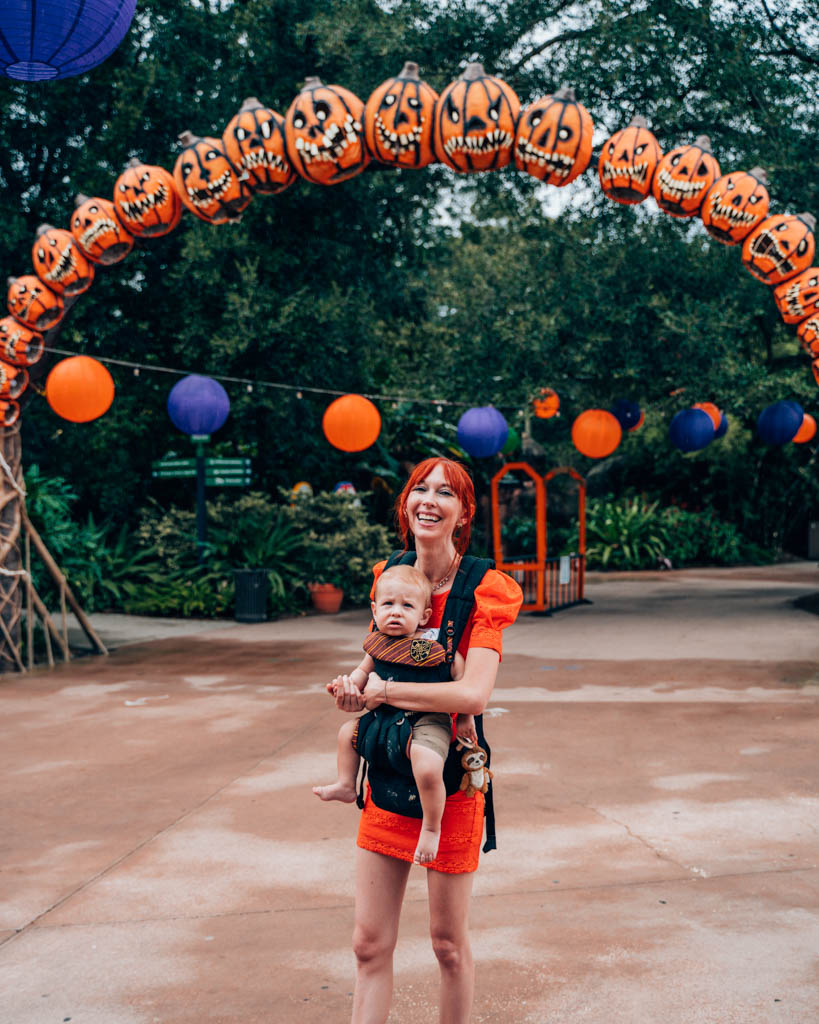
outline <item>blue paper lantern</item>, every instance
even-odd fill
[[[0,6],[0,71],[9,78],[25,81],[40,81],[71,77],[88,71],[108,58],[121,43],[134,17],[137,0],[5,0]]]
[[[225,422],[230,410],[230,403],[227,393],[220,383],[206,376],[190,375],[179,381],[173,388],[168,396],[167,405],[168,414],[176,427],[183,432],[190,435],[208,435],[219,429]]]
[[[620,423],[621,428],[625,431],[631,430],[639,424],[641,416],[641,409],[638,403],[627,399],[618,399],[610,409],[610,411]]]
[[[715,439],[721,439],[727,432],[729,425],[729,421],[725,414],[721,412],[720,424],[715,433]]]
[[[768,406],[761,412],[757,422],[757,428],[759,436],[764,443],[774,445],[782,445],[791,441],[798,431],[805,416],[802,407],[794,401],[788,400],[782,400]]]
[[[685,453],[701,450],[707,446],[715,436],[715,430],[712,418],[702,409],[688,408],[680,411],[673,418],[669,427],[669,436],[673,445],[681,451]]]
[[[504,416],[492,406],[471,408],[462,415],[457,426],[457,443],[471,456],[480,458],[494,455],[501,451],[508,438],[509,428]]]

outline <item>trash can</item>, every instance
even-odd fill
[[[255,623],[267,620],[267,599],[269,587],[268,569],[242,569],[234,571],[235,585],[235,620],[244,623]]]
[[[808,558],[811,559],[819,560],[819,522],[815,521],[809,522],[808,545]]]

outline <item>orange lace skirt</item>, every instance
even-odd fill
[[[481,792],[469,798],[459,791],[446,799],[438,854],[435,860],[422,866],[445,873],[468,873],[477,870],[484,831],[484,798]],[[421,827],[421,819],[402,816],[377,807],[372,801],[369,787],[360,820],[357,845],[363,849],[412,862]]]

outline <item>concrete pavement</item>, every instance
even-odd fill
[[[819,589],[819,571],[813,562],[751,570],[696,571],[589,578],[590,604],[548,618],[523,616],[508,632],[504,660],[486,725],[493,744],[500,849],[484,858],[476,877],[473,928],[478,977],[474,1022],[530,1024],[813,1024],[819,1017],[819,858],[816,738],[819,721],[819,620],[791,602]],[[348,1018],[354,968],[349,952],[356,809],[316,801],[309,786],[332,777],[337,715],[321,683],[356,658],[367,615],[358,611],[248,626],[216,624],[95,620],[106,641],[121,644],[109,658],[85,658],[52,671],[0,680],[3,777],[0,906],[0,1024],[139,1024],[341,1022]],[[402,920],[392,1022],[418,1024],[435,1018],[436,968],[427,937],[424,871],[413,870]]]

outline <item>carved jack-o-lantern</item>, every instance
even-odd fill
[[[462,75],[443,90],[436,105],[434,146],[437,159],[459,172],[496,170],[510,163],[520,109],[520,99],[503,80],[486,74],[481,63],[470,63]]]
[[[707,191],[720,175],[719,165],[712,153],[710,139],[706,136],[699,136],[693,145],[679,146],[667,153],[660,161],[657,167],[652,187],[652,193],[659,206],[666,212],[676,217],[684,218],[696,215],[701,206]]]
[[[8,279],[8,308],[13,317],[25,326],[38,331],[45,331],[55,326],[63,316],[64,306],[61,296],[45,286],[39,278],[33,274]]]
[[[252,197],[226,153],[221,140],[213,138],[200,138],[187,131],[179,135],[179,141],[184,148],[176,161],[174,169],[174,180],[183,204],[200,219],[213,224],[222,224],[232,220],[238,220]]]
[[[67,230],[55,228],[49,225],[40,225],[32,249],[32,259],[35,273],[52,290],[67,296],[77,295],[88,290],[93,282],[95,268],[80,250],[72,234]]]
[[[776,285],[791,278],[810,267],[815,253],[815,240],[814,236],[815,218],[809,212],[797,215],[776,215],[767,217],[744,241],[742,251],[742,260],[747,269],[754,277],[769,285]]]
[[[619,203],[630,205],[644,201],[650,193],[654,174],[662,155],[658,141],[648,128],[645,118],[637,114],[626,128],[616,133],[603,145],[598,164],[598,173],[602,188],[607,197]]]
[[[7,400],[15,400],[24,392],[29,382],[29,376],[27,370],[0,360],[0,399]]]
[[[109,200],[78,195],[75,200],[76,208],[71,220],[71,231],[81,250],[92,262],[108,265],[120,262],[129,254],[133,247],[133,238],[123,227],[116,215],[113,203]]]
[[[819,359],[819,314],[801,322],[797,328],[797,335],[804,350],[810,355],[812,359]]]
[[[0,401],[0,425],[6,427],[11,426],[19,419],[20,411],[20,406],[16,401]]]
[[[558,412],[560,405],[560,400],[558,394],[551,388],[545,387],[540,389],[539,395],[533,399],[532,403],[535,414],[538,418],[542,418],[546,419],[554,417]]]
[[[145,164],[133,157],[115,183],[113,197],[116,215],[129,233],[138,237],[155,237],[167,234],[177,226],[181,218],[182,204],[171,173],[162,167]]]
[[[796,324],[819,313],[819,267],[811,267],[775,288],[773,293],[775,301],[783,320],[789,324]]]
[[[369,152],[377,160],[385,164],[414,168],[426,166],[435,160],[432,141],[437,93],[419,77],[419,68],[415,62],[406,62],[400,74],[384,82],[373,91],[367,102],[364,113],[365,138]]]
[[[763,169],[756,167],[749,172],[737,171],[721,176],[707,191],[700,212],[701,218],[708,232],[721,243],[732,245],[741,242],[767,216],[769,208],[769,195],[766,185],[767,177]]]
[[[535,101],[524,110],[519,120],[514,150],[516,167],[551,185],[562,186],[572,181],[586,169],[591,157],[594,126],[590,114],[576,99],[574,89],[563,87],[554,94]]]
[[[370,158],[365,146],[363,125],[364,103],[355,94],[340,86],[323,84],[319,78],[312,76],[306,79],[303,89],[293,101],[285,116],[285,138],[290,162],[300,175],[313,183],[331,185],[350,179],[360,173],[369,162]]]
[[[254,191],[271,194],[280,193],[293,183],[297,176],[287,157],[284,135],[284,121],[281,115],[263,105],[254,96],[244,100],[240,110],[228,124],[222,136],[222,140],[227,156],[243,177],[247,186]]]
[[[38,362],[44,352],[44,340],[41,334],[26,327],[10,316],[0,318],[0,358],[11,364],[19,366],[29,366]]]

